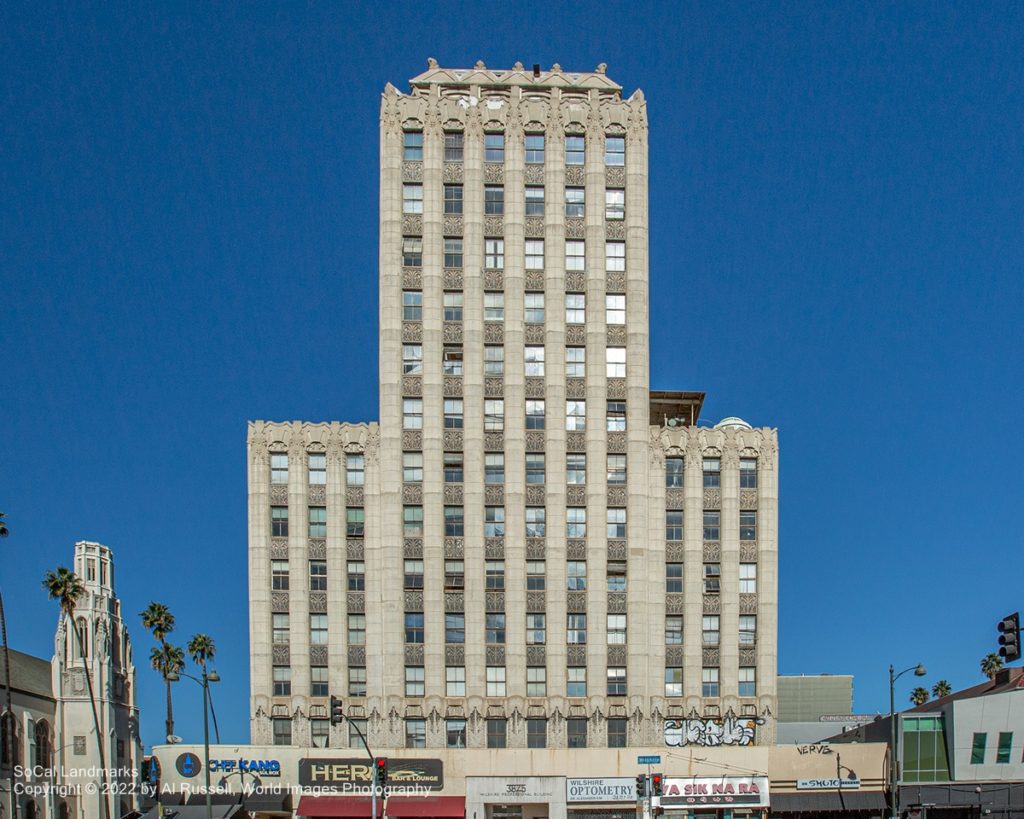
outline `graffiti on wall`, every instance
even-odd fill
[[[765,720],[759,717],[726,717],[724,718],[668,719],[663,723],[666,746],[679,747],[691,745],[710,746],[731,745],[745,746],[753,744],[756,736],[756,726],[764,724]]]

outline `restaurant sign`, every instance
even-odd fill
[[[303,758],[299,762],[299,783],[304,786],[317,787],[356,785],[370,787],[372,771],[369,761],[364,759]],[[443,766],[440,759],[407,759],[390,757],[388,761],[388,786],[415,786],[440,791],[443,787]]]
[[[663,785],[662,806],[704,805],[743,805],[767,807],[769,803],[768,777],[725,777],[666,778]]]
[[[566,778],[566,802],[633,802],[636,798],[636,779],[629,777],[614,777],[610,778]]]
[[[860,780],[856,778],[825,778],[821,779],[805,779],[797,780],[797,789],[826,790],[851,789],[858,789],[861,785]]]

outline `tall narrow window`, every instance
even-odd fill
[[[585,378],[586,352],[586,347],[566,347],[566,378]]]
[[[702,641],[704,646],[717,646],[720,642],[720,617],[717,615],[704,615],[702,619]]]
[[[273,668],[273,696],[291,696],[291,670],[290,666],[283,666],[275,665]]]
[[[525,162],[528,164],[543,164],[544,160],[545,138],[543,134],[527,134],[524,139],[525,155]]]
[[[287,484],[288,480],[288,455],[285,453],[271,453],[271,484]]]
[[[348,666],[348,691],[350,697],[366,697],[366,666]],[[365,726],[360,726],[364,731],[365,737]]]
[[[504,163],[504,133],[487,133],[485,136],[485,147],[484,158],[487,163]]]
[[[505,458],[504,453],[485,453],[484,459],[485,471],[485,484],[500,485],[504,484],[505,480]]]
[[[463,266],[463,240],[459,238],[452,238],[446,237],[444,240],[444,267],[449,268],[459,268]]]
[[[666,667],[665,672],[665,697],[679,697],[683,696],[683,669],[680,667]]]
[[[444,161],[459,163],[463,162],[464,154],[464,136],[462,132],[446,132],[444,135]]]
[[[485,588],[490,591],[502,591],[505,587],[505,565],[503,560],[489,560],[485,562]]]
[[[459,215],[463,213],[463,185],[447,184],[443,188],[444,204],[444,213],[451,215]]]
[[[570,400],[566,402],[566,429],[569,431],[583,431],[586,427],[586,403],[582,400]]]
[[[742,697],[752,697],[756,696],[756,667],[739,667],[738,694]]]
[[[538,399],[530,399],[526,401],[526,429],[531,430],[543,430],[545,427],[545,404],[544,400]]]
[[[666,488],[683,488],[684,463],[683,458],[675,457],[668,457],[665,459],[666,471]]]
[[[605,145],[605,162],[606,166],[624,166],[625,162],[625,138],[620,136],[606,136]]]
[[[423,479],[423,457],[422,452],[403,452],[403,481],[409,483],[421,483]]]
[[[739,646],[744,647],[754,646],[756,642],[757,625],[756,624],[757,619],[756,615],[739,615]]]
[[[721,484],[720,469],[720,458],[703,458],[703,484],[704,488],[719,488]]]
[[[490,215],[499,216],[504,214],[504,187],[499,185],[489,185],[484,188],[485,196],[485,215]]]
[[[625,484],[627,479],[627,456],[624,454],[609,454],[607,457],[607,484],[614,485]]]
[[[606,189],[606,219],[611,220],[623,220],[625,208],[625,191],[621,189]]]
[[[739,589],[740,593],[753,594],[757,592],[757,564],[753,563],[741,563],[739,567]]]
[[[444,516],[445,536],[450,537],[460,537],[464,535],[464,506],[444,506]]]
[[[407,344],[402,347],[403,362],[402,371],[404,375],[417,375],[422,374],[422,362],[423,356],[422,345],[416,344]]]
[[[422,506],[407,505],[403,507],[403,531],[405,537],[422,537],[423,533],[423,510]]]
[[[587,643],[586,622],[586,614],[567,614],[567,642],[571,645],[583,645]]]
[[[403,186],[403,214],[423,214],[423,188],[422,184],[406,183]]]
[[[525,212],[526,216],[543,216],[545,208],[544,186],[527,186],[525,190]]]
[[[506,696],[506,670],[504,666],[488,666],[486,669],[486,695],[489,697],[501,697]]]
[[[625,644],[627,635],[627,620],[625,614],[607,614],[607,640],[608,644]]]
[[[445,614],[445,642],[452,644],[461,644],[465,642],[465,614],[461,612]]]
[[[326,537],[326,507],[309,507],[309,529],[308,536],[311,538],[322,538]]]
[[[272,537],[288,537],[288,506],[275,506],[271,508],[271,517]]]
[[[757,488],[757,460],[752,458],[740,458],[740,488],[748,488],[750,489]]]
[[[424,614],[421,612],[406,612],[404,616],[405,642],[411,644],[422,644],[424,641]]]
[[[970,764],[975,765],[984,764],[984,759],[987,741],[987,734],[983,732],[975,732],[973,735],[972,749],[971,753]]]
[[[504,347],[500,345],[487,345],[484,349],[484,371],[486,376],[502,376],[504,373]]]
[[[308,481],[310,485],[326,485],[326,453],[309,453],[308,458]]]
[[[448,666],[446,669],[446,694],[450,697],[464,697],[466,692],[465,683],[465,666]]]
[[[505,614],[501,612],[488,612],[484,617],[485,636],[487,645],[502,645],[505,641]]]
[[[720,525],[721,513],[716,510],[705,510],[703,513],[703,539],[707,541],[716,541],[720,540]]]
[[[525,316],[525,321],[529,323],[543,323],[545,319],[545,304],[543,292],[529,292],[525,294],[524,306]]]
[[[565,137],[565,149],[566,165],[583,165],[585,162],[585,138],[582,136],[574,135]]]
[[[741,511],[739,514],[740,541],[754,541],[757,537],[757,511]]]
[[[716,697],[720,696],[719,672],[719,668],[715,667],[707,667],[702,669],[702,697]]]
[[[624,325],[626,322],[626,312],[625,295],[610,294],[606,296],[606,323],[610,325]]]
[[[443,317],[445,321],[463,321],[463,293],[460,291],[445,291],[443,298]]]
[[[363,486],[365,482],[365,457],[361,454],[348,454],[346,457],[346,482],[347,486]]]
[[[683,510],[666,510],[666,541],[673,542],[681,542],[683,539]]]
[[[464,479],[464,458],[462,452],[446,452],[444,455],[443,467],[444,465],[444,479],[445,483],[462,483]]]
[[[408,321],[418,321],[422,320],[422,291],[403,291],[403,320]]]
[[[683,564],[679,562],[668,562],[666,565],[666,593],[681,593],[683,590]]]
[[[365,565],[364,561],[357,561],[351,560],[347,562],[347,579],[348,577],[347,587],[349,591],[361,591],[365,590]]]
[[[566,482],[570,485],[582,485],[586,483],[586,455],[583,453],[569,453],[566,457]]]
[[[500,270],[504,268],[504,243],[503,239],[495,239],[489,238],[485,240],[485,268]]]
[[[544,239],[529,239],[525,241],[525,270],[544,270]]]
[[[546,696],[546,667],[542,666],[531,666],[527,668],[527,696],[534,697],[541,697]]]
[[[311,560],[309,563],[309,587],[310,591],[327,591],[327,564],[325,560]]]
[[[542,346],[527,346],[524,353],[525,371],[525,376],[544,376],[544,369],[545,348]]]
[[[504,403],[503,399],[485,399],[484,406],[484,427],[485,431],[494,431],[499,432],[504,430]]]
[[[463,375],[463,350],[462,345],[445,345],[443,349],[442,366],[443,374],[459,376]],[[461,309],[459,313],[461,316]]]
[[[288,644],[290,641],[290,616],[286,613],[272,613],[272,642],[275,644]]]
[[[545,483],[545,457],[544,453],[527,453],[525,457],[525,466],[526,482],[528,485]]]
[[[310,615],[310,641],[311,645],[328,645],[328,632],[327,615],[318,613]]]
[[[360,538],[364,536],[365,528],[365,509],[360,507],[349,507],[346,511],[346,536],[350,538]]]
[[[618,241],[608,241],[606,244],[606,272],[620,272],[625,271],[626,254],[625,253],[625,243]]]
[[[585,189],[582,187],[566,187],[565,191],[566,203],[566,217],[571,218],[581,218],[585,216]]]
[[[405,398],[403,401],[403,429],[412,430],[422,429],[423,409],[423,404],[422,399],[415,399]]]
[[[611,432],[626,431],[626,403],[623,401],[607,401],[607,413],[606,417],[607,431]]]
[[[485,537],[504,537],[505,533],[505,512],[504,507],[490,506],[485,507],[485,522],[484,531]]]
[[[546,508],[542,506],[528,506],[526,509],[526,536],[532,538],[544,538],[546,531]]]
[[[665,619],[665,641],[666,645],[683,645],[683,619],[681,615],[668,615]]]
[[[271,560],[272,578],[272,590],[289,590],[289,566],[288,561],[284,560]]]
[[[487,748],[503,748],[507,747],[507,720],[503,718],[487,718],[486,724]]]
[[[567,696],[572,697],[585,697],[587,693],[586,666],[574,666],[567,669]]]
[[[423,132],[404,132],[403,137],[403,161],[422,161],[423,157]]]
[[[403,237],[402,260],[403,266],[414,267],[422,267],[422,237],[416,236]]]
[[[609,378],[624,378],[626,375],[626,351],[624,347],[606,347],[606,376]]]
[[[567,240],[565,248],[565,266],[567,271],[585,271],[585,242],[581,240]]]
[[[424,570],[423,560],[411,559],[404,560],[404,589],[420,590],[423,588]]]
[[[567,513],[567,538],[586,538],[586,507],[568,507],[566,511]]]
[[[627,692],[626,667],[608,667],[607,672],[607,694],[610,696],[626,696]]]
[[[610,539],[622,539],[626,538],[627,525],[625,508],[608,508],[606,513],[607,521],[607,537]]]
[[[581,293],[566,293],[566,324],[582,324],[586,322],[585,305],[585,295]]]
[[[504,322],[504,294],[501,292],[489,292],[484,293],[484,320],[487,322]]]
[[[587,586],[586,571],[586,561],[571,560],[567,562],[567,589],[570,591],[585,591]]]
[[[464,419],[463,412],[463,399],[444,399],[443,408],[443,421],[445,429],[459,429],[463,428]]]

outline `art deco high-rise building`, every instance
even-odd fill
[[[432,61],[404,95],[389,84],[383,94],[380,125],[380,422],[371,424],[253,422],[248,435],[253,742],[347,746],[358,741],[328,721],[328,694],[343,698],[347,715],[363,721],[374,747],[612,747],[678,744],[680,719],[757,717],[757,744],[772,741],[776,682],[777,433],[730,418],[714,427],[697,425],[703,393],[649,390],[648,169],[646,100],[640,90],[625,99],[602,65],[592,74],[530,68],[445,70]]]

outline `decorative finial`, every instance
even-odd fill
[[[475,64],[474,68],[479,70],[483,69],[486,69],[486,66],[483,60],[478,60]]]
[[[427,65],[428,69],[438,69],[438,63],[436,59],[430,56],[427,61]]]
[[[559,63],[556,63],[552,65],[551,72],[554,73],[559,73],[563,70],[562,69]]]
[[[596,69],[596,73],[601,74],[606,74],[607,68],[607,64],[602,62],[597,65]]]
[[[523,63],[520,61],[516,61],[513,66],[513,70],[516,71],[523,71],[524,67]]]

